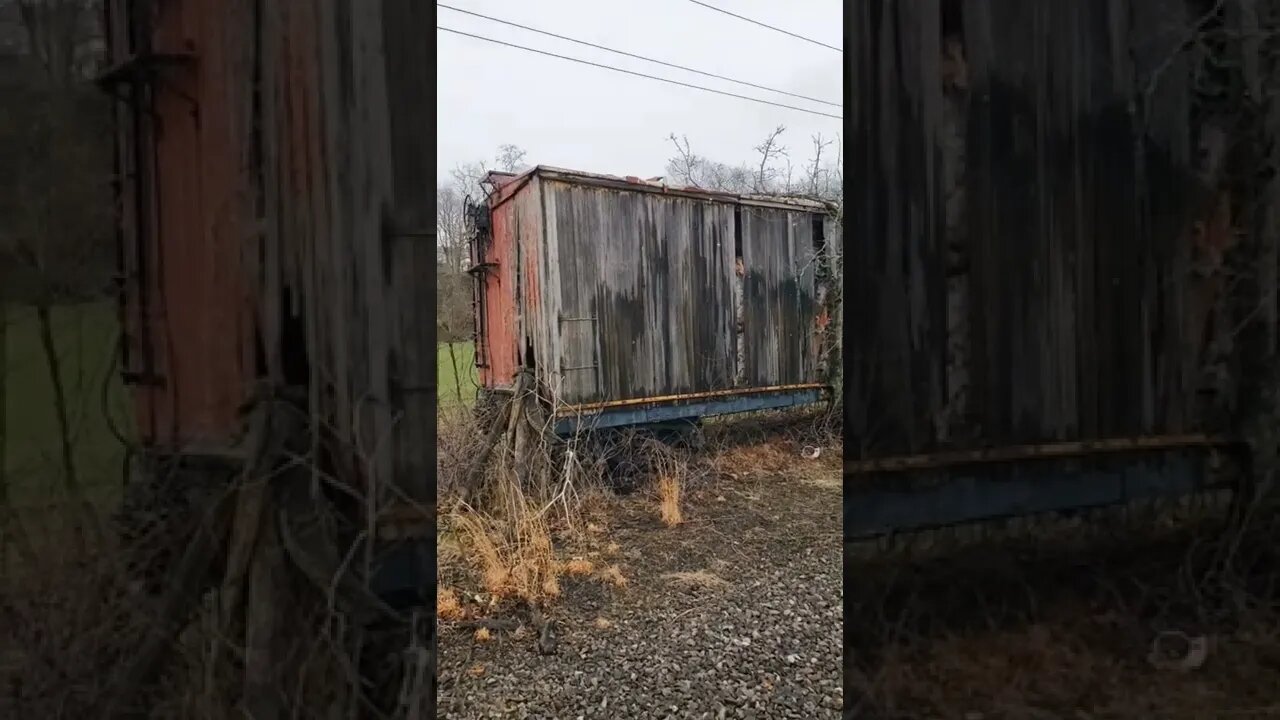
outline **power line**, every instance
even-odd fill
[[[724,91],[625,69],[528,47],[437,25],[436,29],[488,42],[599,68],[685,87],[762,104],[794,110],[839,120],[843,120],[841,116]]]
[[[709,77],[734,83],[830,106],[840,108],[840,104],[769,87],[660,60],[561,35],[513,22],[489,16],[437,2],[438,7],[469,15],[563,40],[621,55]]]
[[[689,0],[689,1],[714,11],[722,13],[756,25],[770,29],[807,42],[840,52],[843,52],[841,48],[804,36],[761,22],[706,3],[699,0]]]

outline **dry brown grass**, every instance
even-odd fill
[[[605,455],[563,455],[554,443],[535,440],[532,465],[509,438],[500,439],[481,483],[467,502],[442,522],[449,545],[446,575],[456,585],[474,582],[497,599],[549,600],[560,597],[563,578],[588,577],[616,588],[627,588],[628,579],[617,563],[623,549],[608,536],[621,515],[627,518],[636,508],[610,487],[643,488],[651,516],[669,529],[689,522],[690,503],[699,501],[716,474],[712,460],[733,449],[742,438],[693,449],[687,444],[667,442],[643,435],[599,448],[587,443],[580,445],[594,453],[622,453],[622,467],[634,475],[634,482],[613,477]],[[752,437],[741,458],[727,458],[754,469],[781,470],[802,461],[786,441]],[[465,466],[473,433],[459,430],[465,424],[460,417],[443,442],[448,447],[441,452]],[[717,576],[693,577],[671,581],[691,587],[720,587],[725,581]]]
[[[700,590],[708,590],[721,589],[729,586],[729,582],[723,578],[707,570],[699,570],[697,571],[685,571],[665,573],[662,578],[677,586],[687,589]]]
[[[476,642],[482,642],[480,643],[488,642],[492,637],[491,633],[488,628],[482,627],[476,630],[474,634],[474,638]]]
[[[172,528],[159,522],[136,530],[134,543],[125,543],[111,517],[103,513],[96,531],[85,530],[83,543],[73,529],[78,523],[78,507],[58,504],[23,514],[21,532],[25,552],[0,566],[0,683],[0,717],[99,717],[118,691],[119,669],[132,663],[148,634],[156,630],[160,607],[157,590],[147,583],[154,577],[130,568],[151,567],[154,559],[186,539],[178,523]],[[210,601],[193,608],[192,617],[171,642],[162,681],[143,687],[131,696],[134,702],[150,711],[149,717],[223,718],[230,709],[217,702],[215,691],[225,682],[224,667],[212,666],[207,648],[223,639],[212,634]],[[0,540],[0,556],[10,550]]]
[[[510,438],[500,439],[479,487],[467,503],[461,503],[441,522],[445,532],[440,537],[457,538],[447,560],[441,559],[446,574],[461,571],[497,600],[518,598],[530,602],[557,599],[562,593],[559,576],[590,576],[595,570],[595,564],[579,555],[564,563],[557,555],[558,545],[562,544],[582,550],[594,544],[592,537],[605,533],[613,499],[589,478],[595,466],[578,464],[550,453],[550,446],[535,446],[530,459],[519,460]],[[468,446],[464,438],[451,436],[443,441],[462,463]]]
[[[683,516],[681,508],[681,484],[679,479],[674,476],[665,475],[659,478],[657,485],[659,504],[659,511],[661,522],[668,527],[673,527],[683,522]]]
[[[591,478],[578,493],[579,504],[577,510],[586,525],[594,526],[598,528],[605,528],[617,509],[618,498],[601,484],[598,478]]]
[[[438,619],[447,621],[463,619],[464,615],[463,609],[457,594],[452,588],[444,587],[438,589],[436,600],[436,614]]]
[[[846,630],[854,640],[846,669],[851,698],[866,715],[944,717],[981,713],[988,720],[1037,717],[1152,717],[1182,719],[1275,716],[1280,699],[1270,678],[1280,649],[1280,614],[1276,614],[1275,525],[1267,521],[1247,533],[1245,571],[1209,576],[1204,569],[1217,567],[1213,546],[1222,540],[1224,526],[1192,513],[1180,530],[1171,533],[1163,527],[1165,510],[1150,509],[1146,517],[1130,518],[1122,534],[1115,531],[1120,521],[1108,512],[1091,519],[1100,527],[1080,527],[1072,538],[1059,526],[1049,526],[1046,537],[1025,527],[1023,536],[982,543],[914,563],[909,581],[890,562],[862,564],[857,571],[865,581],[848,597]],[[1149,657],[1155,637],[1171,630],[1208,640],[1208,661],[1192,670],[1162,668]],[[903,583],[889,594],[869,588]],[[1016,547],[1022,558],[1013,561],[1010,549]]]
[[[456,530],[466,562],[478,570],[481,584],[486,591],[497,598],[519,598],[530,601],[559,598],[560,588],[557,578],[562,568],[556,558],[551,526],[541,509],[512,482],[503,482],[501,489],[503,498],[498,515],[469,510],[456,511],[449,516],[446,523]]]
[[[600,572],[599,576],[601,580],[618,588],[623,588],[627,586],[628,581],[617,564],[609,566]]]
[[[442,528],[438,528],[436,538],[436,554],[438,565],[442,567],[457,565],[465,560],[465,554],[456,533],[444,532]]]
[[[785,440],[776,439],[770,441],[746,445],[732,445],[718,452],[711,458],[712,467],[721,474],[736,478],[777,474],[792,470],[801,459]]]
[[[438,461],[437,493],[439,497],[447,497],[455,493],[459,487],[462,476],[470,465],[470,461],[479,453],[483,442],[484,433],[477,425],[471,409],[463,405],[451,405],[437,409],[437,427],[436,444]]]
[[[555,599],[560,597],[561,593],[561,589],[557,577],[552,575],[545,578],[541,585],[542,597],[546,599]]]
[[[0,687],[5,687],[5,696],[0,698],[0,717],[88,716],[108,693],[111,677],[101,669],[124,662],[131,647],[136,645],[149,618],[127,576],[117,571],[122,559],[108,543],[95,550],[80,551],[56,542],[41,543],[38,535],[34,557],[23,560],[8,560],[0,576],[0,641]]]
[[[1097,637],[1097,631],[1071,625],[1037,624],[1027,627],[941,638],[921,647],[896,649],[888,653],[873,679],[854,673],[850,680],[855,696],[868,695],[881,712],[920,711],[943,717],[948,710],[979,714],[991,720],[1036,717],[1068,717],[1073,708],[1079,717],[1155,717],[1188,720],[1213,717],[1269,717],[1274,715],[1274,692],[1265,680],[1267,664],[1242,643],[1233,641],[1211,656],[1206,667],[1190,673],[1155,670],[1142,660],[1147,648],[1145,636],[1135,637],[1132,643]],[[1274,657],[1274,644],[1266,652]]]
[[[824,477],[839,476],[843,455],[840,428],[830,423],[825,412],[802,411],[756,416],[747,415],[709,424],[706,430],[710,468],[718,475],[739,479],[785,475],[789,478]],[[821,454],[816,458],[805,457],[805,448],[818,448]]]
[[[481,584],[487,592],[499,598],[522,598],[528,600],[558,597],[560,590],[556,580],[559,570],[549,529],[544,521],[534,513],[525,513],[511,524],[471,512],[455,514],[453,520],[459,530],[468,561],[479,571]]]
[[[456,522],[467,551],[469,561],[480,569],[483,587],[492,594],[501,596],[507,594],[511,588],[510,566],[487,522],[479,516],[468,514],[457,515]]]

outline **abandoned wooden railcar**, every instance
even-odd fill
[[[279,0],[112,0],[104,6],[110,61],[98,83],[116,99],[122,374],[135,399],[139,474],[155,474],[158,467],[221,467],[235,473],[246,458],[244,409],[264,386],[302,396],[307,423],[324,443],[325,471],[359,486],[372,474],[417,504],[434,505],[434,341],[432,335],[434,236],[429,142],[431,54],[415,29],[429,26],[417,2],[385,0],[354,10],[339,0],[296,3]],[[186,471],[173,471],[159,480],[178,487],[193,482]]]
[[[518,175],[494,173],[487,178],[493,189],[481,211],[472,251],[476,281],[476,359],[483,387],[493,391],[511,387],[520,371],[530,371],[544,391],[562,432],[581,426],[604,427],[657,422],[817,402],[825,396],[829,341],[824,303],[829,252],[836,241],[836,226],[826,205],[811,200],[750,197],[540,166]]]
[[[871,0],[853,5],[848,56],[854,124],[850,198],[846,394],[846,532],[864,535],[1190,491],[1210,481],[1205,458],[1231,456],[1262,396],[1259,369],[1274,360],[1276,311],[1274,62],[1257,39],[1260,17],[1275,17],[1274,3],[1245,0],[1099,0],[1095,2]]]

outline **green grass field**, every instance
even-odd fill
[[[57,307],[53,314],[54,340],[67,397],[74,458],[81,484],[95,501],[113,498],[120,489],[124,449],[109,429],[104,407],[124,433],[131,430],[129,401],[120,381],[118,366],[112,366],[113,341],[119,329],[114,306],[110,301]],[[6,475],[14,505],[37,504],[56,498],[61,479],[60,445],[53,390],[48,365],[40,342],[39,327],[34,309],[10,307],[0,318],[8,323],[6,365],[0,369],[7,377],[7,416],[7,437],[0,437],[7,450]]]
[[[439,343],[437,353],[438,405],[442,407],[456,406],[460,404],[469,406],[474,403],[478,381],[478,374],[474,364],[474,345],[470,342],[463,343]]]
[[[121,384],[118,364],[113,364],[113,343],[118,327],[114,306],[110,301],[58,307],[53,314],[55,340],[67,395],[76,469],[86,490],[96,499],[113,499],[120,488],[124,450],[109,428],[103,405],[123,433],[132,432],[132,410],[126,389]],[[7,375],[7,437],[0,438],[7,450],[6,475],[11,501],[16,505],[41,504],[57,497],[61,474],[59,443],[53,391],[33,309],[12,306],[3,317],[8,323],[8,362],[1,370]],[[478,381],[472,343],[441,344],[438,348],[438,394],[440,407],[470,406],[474,401]]]

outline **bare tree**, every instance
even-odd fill
[[[459,164],[449,173],[454,188],[458,190],[462,196],[475,196],[481,192],[481,183],[492,169],[483,161]]]
[[[458,184],[437,187],[437,232],[438,252],[436,297],[437,301],[437,336],[445,345],[453,371],[454,393],[460,402],[463,398],[460,365],[456,344],[471,339],[472,315],[472,280],[466,273],[470,260],[466,212],[468,199]]]
[[[824,140],[820,132],[812,137],[813,147],[813,156],[807,168],[806,184],[809,194],[819,196],[829,191],[830,171],[822,165],[822,158],[824,151],[834,142],[830,140]]]
[[[27,33],[30,53],[43,67],[49,81],[59,86],[66,87],[84,78],[79,71],[87,67],[82,61],[85,50],[102,37],[94,25],[95,13],[101,5],[100,0],[16,0],[20,19]]]
[[[786,128],[781,124],[773,130],[761,144],[755,147],[756,152],[760,154],[760,160],[755,177],[754,190],[759,193],[769,192],[772,184],[779,173],[770,166],[776,159],[787,155],[787,150],[779,141]]]
[[[496,158],[499,168],[506,172],[517,172],[525,168],[523,162],[527,152],[517,146],[510,144],[505,144],[500,147]]]
[[[468,198],[463,194],[463,189],[456,184],[437,187],[437,228],[439,261],[451,272],[465,271],[468,258],[468,243],[466,235],[466,203]]]
[[[686,186],[700,187],[700,169],[703,163],[702,159],[692,153],[689,140],[686,136],[677,137],[673,132],[667,137],[675,147],[677,155],[668,161],[666,170],[667,174]]]
[[[713,190],[736,193],[761,193],[791,195],[801,194],[833,201],[840,193],[839,185],[841,178],[837,158],[835,162],[828,162],[826,150],[834,141],[815,136],[814,154],[803,166],[802,176],[797,183],[796,170],[787,148],[780,142],[786,127],[778,126],[754,149],[760,158],[753,166],[745,163],[733,165],[709,159],[694,152],[687,136],[669,134],[668,138],[676,152],[666,163],[667,176],[682,184]]]
[[[34,308],[38,323],[39,337],[53,391],[64,486],[73,497],[82,497],[72,446],[72,430],[62,361],[57,350],[52,315],[57,304],[100,294],[105,287],[110,255],[110,228],[109,158],[105,142],[109,126],[104,97],[82,80],[79,49],[96,35],[88,11],[97,3],[71,0],[22,0],[17,4],[32,55],[1,68],[5,93],[11,99],[0,113],[0,156],[7,171],[0,181],[0,257],[6,266],[5,301],[25,303]]]

